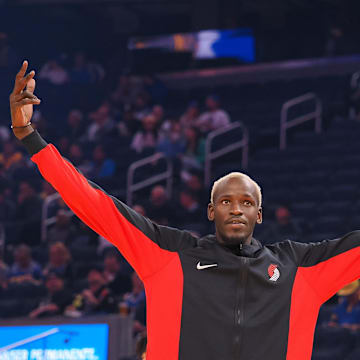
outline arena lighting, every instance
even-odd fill
[[[231,30],[222,30],[212,29],[189,33],[181,33],[169,35],[142,37],[135,37],[130,39],[128,43],[128,49],[132,51],[141,50],[155,50],[164,51],[170,53],[178,53],[187,52],[191,53],[193,58],[198,60],[222,58],[235,58],[244,63],[251,63],[255,61],[255,40],[251,29],[242,28]]]

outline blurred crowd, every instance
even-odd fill
[[[110,81],[107,70],[103,65],[89,60],[83,51],[74,54],[57,56],[41,65],[36,77],[38,97],[42,99],[42,105],[33,112],[33,125],[47,141],[55,144],[63,156],[68,159],[89,179],[103,187],[109,193],[125,199],[126,177],[128,166],[133,162],[158,152],[163,153],[172,162],[174,170],[174,192],[169,194],[164,183],[153,186],[148,193],[140,192],[134,199],[133,209],[159,224],[188,229],[199,237],[213,231],[205,216],[209,193],[203,179],[206,137],[212,131],[228,125],[232,117],[222,106],[220,98],[215,94],[209,94],[200,102],[195,100],[183,105],[183,111],[177,115],[168,106],[169,91],[160,80],[152,76],[138,76],[124,72],[117,73],[115,81]],[[112,313],[134,314],[134,335],[143,334],[146,328],[145,292],[141,281],[118,251],[76,218],[59,197],[51,202],[47,209],[46,218],[51,220],[45,228],[41,226],[44,220],[43,206],[45,199],[57,192],[40,175],[22,146],[11,133],[8,124],[2,121],[0,128],[0,317],[27,316],[34,318],[58,315],[73,317],[95,314]],[[275,207],[271,224],[263,228],[259,239],[299,240],[306,229],[305,225],[293,220],[289,208],[282,205]],[[359,283],[350,292],[339,293],[340,302],[330,322],[329,326],[350,326],[352,330],[358,330],[360,325]],[[1,299],[12,297],[22,299],[25,293],[30,295],[16,308],[2,307]],[[145,176],[154,173],[151,167]]]
[[[68,159],[88,178],[124,200],[125,176],[130,163],[161,151],[174,165],[175,191],[170,196],[165,185],[161,183],[150,188],[148,196],[138,195],[133,209],[160,224],[186,228],[200,236],[207,232],[206,208],[208,193],[203,184],[203,172],[206,136],[210,132],[230,123],[230,116],[222,107],[218,96],[210,93],[201,103],[194,101],[184,106],[183,113],[174,115],[166,107],[168,91],[162,82],[151,76],[136,76],[121,72],[111,87],[106,82],[106,70],[102,65],[88,60],[84,52],[78,52],[70,56],[57,56],[44,63],[36,74],[38,96],[43,98],[44,105],[34,111],[32,124],[48,142],[55,144],[63,156]],[[0,128],[0,317],[25,316],[32,318],[60,315],[71,317],[108,313],[134,314],[134,335],[144,332],[146,324],[145,294],[143,284],[130,266],[117,250],[80,221],[59,197],[48,203],[46,214],[43,209],[46,200],[57,192],[40,175],[21,144],[13,136],[8,125],[2,122]],[[6,300],[10,297],[17,299],[10,308]],[[51,220],[43,227],[45,220]]]

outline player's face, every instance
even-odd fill
[[[231,178],[220,183],[214,195],[214,203],[208,205],[208,219],[215,222],[217,239],[220,243],[236,245],[247,242],[251,239],[255,225],[262,222],[262,210],[259,206],[259,200],[257,196],[255,185],[250,180],[239,178]]]

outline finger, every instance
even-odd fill
[[[24,91],[19,94],[16,94],[13,101],[18,102],[23,99],[27,98],[32,99],[37,99],[37,96],[27,90]]]
[[[21,92],[22,88],[20,88],[20,85],[19,85],[25,74],[28,66],[28,62],[25,60],[22,65],[20,69],[15,78],[14,90],[13,91],[14,93],[18,93]]]
[[[31,104],[36,105],[40,104],[41,100],[37,98],[35,99],[31,98],[33,99],[26,98],[24,99],[19,101],[15,103],[15,106],[20,106],[29,105]]]
[[[31,71],[27,76],[21,79],[16,78],[13,93],[15,94],[19,94],[25,87],[30,80],[34,77],[35,73],[35,71]]]
[[[19,93],[26,87],[28,83],[35,75],[35,71],[31,71],[27,76],[18,81],[16,81],[16,85],[15,93]]]
[[[27,91],[31,93],[33,93],[35,89],[36,83],[35,79],[31,78],[28,82],[26,88]]]
[[[28,63],[25,59],[19,71],[16,76],[16,79],[22,79],[24,76],[26,72],[28,65]]]
[[[18,94],[24,89],[27,84],[35,75],[35,71],[34,70],[30,71],[24,78],[25,73],[22,71],[23,67],[21,69],[16,76],[15,81],[14,89],[13,92],[14,94]],[[27,68],[27,66],[23,68]]]

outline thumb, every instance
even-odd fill
[[[34,79],[30,79],[28,83],[27,82],[26,90],[30,92],[31,93],[33,93],[35,89],[36,83]]]

